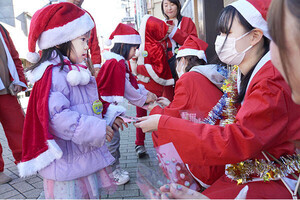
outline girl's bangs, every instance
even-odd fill
[[[222,33],[229,34],[233,21],[233,20],[235,16],[237,11],[236,10],[233,6],[228,6],[224,8],[220,14],[216,29],[218,33]]]

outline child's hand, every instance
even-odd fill
[[[109,143],[111,141],[114,135],[114,131],[113,130],[110,126],[106,126],[106,139]]]
[[[134,124],[137,128],[141,128],[144,133],[146,132],[150,132],[157,131],[158,127],[159,120],[161,116],[162,115],[155,114],[157,115],[152,115],[145,117],[143,117],[139,118],[140,122],[135,124]]]
[[[156,101],[157,97],[154,93],[150,92],[147,93],[147,98],[145,103],[151,103],[155,101]]]
[[[171,103],[167,98],[163,97],[159,97],[157,100],[157,101],[163,108],[167,106],[169,106],[170,102]]]
[[[125,127],[129,128],[128,127],[128,124],[123,121],[124,120],[119,117],[116,117],[115,121],[114,121],[112,126],[114,130],[118,130],[119,128],[123,131],[124,130],[123,125],[124,123]]]
[[[149,104],[147,108],[147,110],[151,112],[151,111],[154,107],[158,106],[158,103],[156,102],[152,102],[154,103]]]

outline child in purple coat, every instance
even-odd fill
[[[34,85],[29,101],[23,134],[23,150],[22,161],[18,164],[19,172],[21,177],[29,176],[37,172],[43,177],[45,197],[53,199],[61,198],[66,199],[100,198],[101,189],[109,189],[114,188],[114,183],[109,177],[107,169],[115,161],[105,144],[106,140],[111,141],[114,132],[110,126],[121,122],[117,116],[124,113],[125,109],[119,106],[103,104],[98,97],[96,81],[86,66],[81,64],[86,59],[90,30],[95,26],[89,15],[78,7],[70,3],[60,3],[47,6],[36,12],[32,18],[29,36],[29,54],[28,59],[32,62],[36,62],[27,73],[28,78]],[[42,52],[41,59],[34,51],[37,42]]]

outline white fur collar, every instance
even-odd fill
[[[120,60],[124,60],[126,59],[122,56],[113,52],[109,51],[104,51],[104,53],[102,55],[105,60],[115,59],[119,62]]]
[[[42,63],[37,67],[36,68],[25,73],[26,76],[28,80],[29,80],[31,84],[33,84],[42,78],[43,75],[48,66],[49,66],[53,64],[54,65],[59,63],[59,57],[56,57],[56,58],[50,61],[48,61],[48,60]]]

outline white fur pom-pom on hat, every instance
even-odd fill
[[[28,52],[26,58],[30,63],[37,63],[39,61],[40,57],[38,53],[34,52]]]
[[[81,73],[79,71],[75,70],[70,70],[72,71],[69,71],[67,75],[67,79],[68,83],[72,86],[76,86],[80,84],[81,80]]]
[[[112,40],[108,39],[105,40],[105,45],[107,46],[111,46],[112,42]]]
[[[79,84],[82,85],[86,85],[90,82],[90,78],[91,76],[90,75],[86,70],[82,69],[80,71],[81,79]]]

